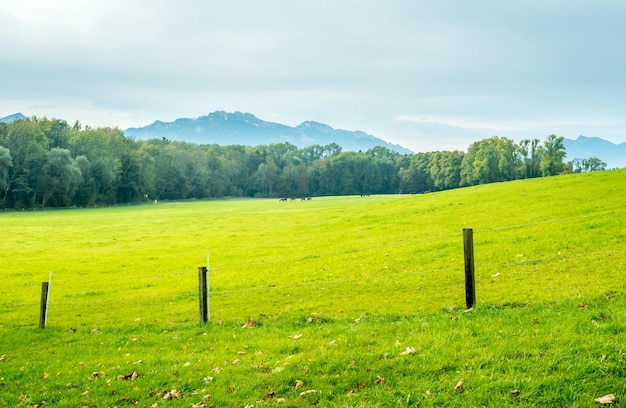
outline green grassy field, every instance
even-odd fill
[[[0,214],[0,406],[275,406],[542,406],[593,407],[598,396],[616,394],[613,406],[622,406],[626,393],[626,194],[626,171],[621,170],[501,183],[428,194],[361,197],[315,197],[312,201],[232,200],[148,205],[112,208]],[[462,228],[474,228],[477,308],[465,312]],[[197,267],[210,266],[210,323],[199,325]],[[48,280],[52,272],[47,329],[38,329],[41,282]]]

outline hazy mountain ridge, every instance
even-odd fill
[[[156,121],[150,125],[139,128],[131,128],[124,130],[125,135],[138,139],[159,138],[164,137],[171,140],[176,140],[199,144],[217,144],[222,145],[237,144],[254,146],[288,142],[302,148],[315,144],[324,145],[335,143],[341,146],[344,151],[365,151],[376,146],[383,146],[403,154],[412,154],[412,151],[399,145],[390,143],[361,131],[351,131],[331,128],[333,127],[313,121],[306,121],[294,127],[274,122],[266,122],[249,113],[217,111],[194,119],[186,118],[181,118],[171,122]]]
[[[125,129],[124,133],[128,136],[138,139],[158,138],[165,137],[171,140],[176,140],[199,144],[217,144],[221,145],[238,144],[254,146],[288,142],[301,148],[315,144],[324,145],[335,143],[341,146],[346,151],[365,151],[376,146],[382,146],[404,154],[413,154],[414,152],[399,145],[390,143],[361,131],[352,131],[335,129],[328,125],[313,121],[306,121],[294,127],[272,122],[264,121],[249,113],[217,111],[197,118],[179,118],[172,122],[157,121],[145,127]],[[617,144],[601,138],[581,135],[576,139],[563,139],[566,150],[566,161],[596,157],[607,163],[609,169],[626,167],[626,142]],[[7,123],[28,118],[21,113],[15,113],[1,118],[0,122]]]
[[[618,144],[613,143],[604,139],[597,137],[589,137],[581,135],[576,140],[568,139],[564,139],[564,146],[566,150],[566,161],[570,161],[574,159],[580,159],[596,157],[607,163],[607,169],[626,167],[626,142]]]
[[[0,122],[3,123],[8,123],[12,122],[16,120],[21,120],[26,119],[26,116],[19,112],[0,118]]]

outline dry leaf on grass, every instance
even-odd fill
[[[407,347],[404,351],[399,354],[404,355],[414,354],[416,351],[417,350],[413,347]]]
[[[118,376],[118,380],[129,380],[133,381],[138,378],[141,374],[135,371],[133,371],[133,372],[126,375],[122,375]]]
[[[462,389],[464,385],[464,381],[462,379],[458,381],[458,382],[454,388],[454,389],[456,392],[460,392]]]
[[[385,380],[385,378],[380,376],[381,375],[377,375],[377,379],[373,382],[376,384],[382,384]]]
[[[169,400],[177,398],[182,398],[182,392],[178,390],[174,389],[171,389],[173,390],[167,392],[163,395],[163,399]]]
[[[304,396],[308,394],[316,393],[317,391],[313,389],[311,389],[300,393],[300,396]]]
[[[613,404],[616,400],[616,396],[613,394],[609,394],[602,397],[597,398],[593,401],[602,405],[609,405]]]
[[[250,328],[255,327],[257,323],[253,321],[252,321],[250,316],[248,316],[247,321],[242,327],[243,328]]]
[[[304,382],[300,380],[296,380],[296,382],[294,388],[295,389],[297,389],[303,386],[304,384]]]

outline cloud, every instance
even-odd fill
[[[623,124],[618,124],[624,113],[626,54],[621,46],[626,40],[626,5],[612,0],[553,2],[528,1],[392,0],[385,2],[365,2],[353,0],[321,0],[313,2],[234,0],[223,2],[157,0],[27,1],[0,3],[1,88],[0,115],[20,111],[28,115],[54,116],[98,126],[142,126],[153,121],[204,115],[214,110],[248,111],[264,119],[295,125],[311,119],[346,129],[359,129],[413,149],[422,145],[463,148],[487,132],[536,133],[542,139],[547,129],[575,130],[611,133],[610,137],[626,139]]]

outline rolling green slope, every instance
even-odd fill
[[[238,200],[175,203],[87,210],[0,213],[0,274],[0,401],[9,401],[6,406],[52,405],[57,406],[183,406],[308,405],[342,406],[594,406],[594,398],[607,394],[624,395],[626,371],[626,308],[625,255],[626,172],[621,170],[500,183],[429,194],[358,197],[314,197],[312,201]],[[477,307],[465,312],[462,229],[473,227],[476,263]],[[210,266],[211,322],[198,325],[198,266]],[[41,285],[52,273],[47,329],[37,329]]]

